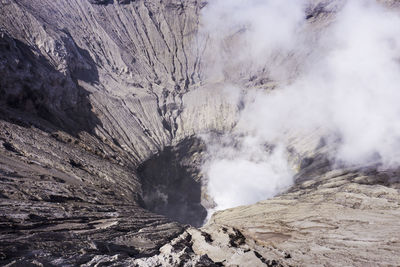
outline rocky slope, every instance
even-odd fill
[[[205,132],[223,132],[232,129],[239,107],[224,96],[218,79],[207,80],[204,40],[199,40],[199,12],[207,3],[194,0],[138,1],[122,0],[80,0],[62,1],[2,0],[0,7],[0,264],[11,266],[72,266],[76,265],[93,266],[150,266],[159,265],[204,266],[239,265],[243,266],[350,265],[395,265],[400,262],[399,209],[399,184],[397,172],[380,173],[373,169],[334,169],[324,157],[317,139],[311,138],[292,144],[298,150],[294,162],[301,166],[296,185],[276,198],[245,207],[241,207],[216,213],[208,224],[199,229],[186,225],[200,226],[211,201],[206,194],[198,168],[205,148],[193,135]],[[310,1],[309,22],[317,26],[333,15],[323,11],[329,1]],[[237,78],[243,85],[267,88],[274,86],[260,73],[254,80],[252,73],[243,73]],[[305,152],[313,156],[303,161]]]
[[[201,54],[194,46],[198,23],[198,14],[204,3],[193,1],[171,1],[156,3],[148,1],[1,1],[0,19],[1,163],[1,264],[22,265],[40,263],[53,265],[80,264],[90,261],[96,255],[124,255],[123,257],[144,257],[158,253],[158,248],[184,231],[185,227],[142,208],[151,208],[151,204],[143,202],[141,181],[136,170],[143,161],[164,148],[176,144],[195,133],[211,129],[222,131],[232,125],[235,109],[213,90],[201,85]],[[181,184],[182,190],[192,189],[196,194],[201,194],[198,180]],[[145,193],[152,190],[151,185],[143,188]]]

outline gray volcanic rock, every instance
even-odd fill
[[[0,125],[0,183],[1,234],[0,259],[2,264],[27,265],[37,262],[47,265],[75,265],[98,260],[95,255],[116,255],[117,259],[146,257],[157,253],[160,247],[184,231],[185,227],[146,210],[142,195],[142,184],[136,170],[140,163],[165,147],[174,145],[197,132],[213,129],[221,131],[232,126],[235,108],[216,96],[214,91],[199,89],[201,81],[200,55],[193,52],[192,39],[196,34],[201,4],[196,1],[154,3],[149,1],[120,1],[123,6],[115,2],[107,5],[93,5],[87,1],[2,1],[0,11]],[[188,112],[183,110],[186,103],[196,103]],[[199,187],[193,189],[200,196],[201,192]],[[188,190],[188,184],[183,184],[182,190]],[[205,99],[199,102],[199,96],[204,95]],[[98,4],[105,4],[105,1],[94,1]],[[208,96],[216,101],[207,101]],[[212,118],[206,114],[217,114]]]
[[[221,80],[206,80],[204,50],[198,39],[199,12],[207,3],[194,0],[147,1],[45,0],[8,0],[0,3],[0,264],[10,266],[42,265],[47,266],[155,266],[216,266],[227,265],[254,266],[325,265],[396,265],[400,261],[398,173],[356,168],[349,170],[338,167],[334,169],[324,155],[318,139],[293,142],[293,164],[299,167],[296,185],[276,198],[253,205],[217,212],[208,224],[198,229],[205,217],[205,209],[213,206],[213,202],[205,192],[205,185],[199,170],[206,147],[193,136],[206,132],[222,133],[233,129],[239,107],[223,95]],[[330,1],[312,1],[306,17],[314,26],[335,16],[325,10]],[[271,89],[276,84],[263,74],[242,73],[238,79],[246,86]]]
[[[113,4],[113,0],[88,0],[90,3],[95,4],[102,5]],[[136,0],[117,0],[117,3],[122,4],[128,4],[135,1]]]
[[[328,264],[334,266],[396,266],[400,260],[400,240],[398,218],[400,214],[400,181],[397,173],[379,173],[372,169],[362,171],[349,169],[347,170],[333,170],[306,181],[300,182],[288,192],[272,199],[260,202],[254,205],[240,207],[216,213],[204,230],[218,226],[235,228],[242,232],[245,237],[256,243],[251,247],[266,258],[278,260],[285,266],[303,266],[312,264],[318,266],[322,266]],[[217,258],[209,257],[214,260]]]
[[[95,4],[103,5],[112,3],[114,1],[110,0],[89,0],[90,3]]]

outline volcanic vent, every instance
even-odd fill
[[[207,194],[203,191],[204,186],[200,169],[205,148],[205,144],[199,139],[193,137],[185,139],[174,146],[167,146],[161,151],[144,162],[137,169],[138,175],[142,184],[143,206],[153,212],[164,215],[172,220],[198,227],[202,225],[207,215],[206,205],[203,199]]]

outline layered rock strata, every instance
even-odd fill
[[[206,208],[214,205],[206,194],[199,168],[205,148],[193,136],[206,132],[224,133],[234,126],[239,106],[224,95],[221,80],[207,80],[204,42],[199,34],[199,15],[206,2],[193,0],[137,1],[72,0],[68,1],[2,0],[0,7],[0,264],[10,266],[103,266],[172,266],[258,266],[337,265],[380,266],[395,265],[400,262],[399,211],[399,186],[398,173],[394,171],[381,172],[372,167],[347,169],[330,165],[317,137],[298,138],[293,143],[292,162],[299,167],[295,186],[275,198],[252,205],[217,212],[205,226],[198,229],[184,223],[200,226]],[[311,1],[307,16],[312,30],[319,30],[333,15],[330,1]],[[272,88],[277,84],[261,73],[242,73],[235,79],[245,87]],[[193,216],[187,216],[188,210],[195,211]],[[395,9],[397,1],[389,1]]]

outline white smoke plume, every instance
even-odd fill
[[[332,17],[313,24],[306,19],[306,9],[310,3],[303,1],[277,0],[214,0],[204,10],[202,16],[202,35],[209,34],[208,44],[213,48],[206,52],[211,60],[210,76],[231,83],[237,81],[233,77],[241,77],[262,71],[280,84],[273,91],[254,88],[242,88],[246,95],[238,123],[232,133],[218,139],[205,138],[208,143],[210,157],[203,167],[209,181],[209,193],[214,199],[217,205],[216,209],[223,209],[244,204],[248,204],[274,196],[292,183],[293,172],[288,163],[287,148],[293,133],[306,136],[318,131],[327,136],[336,136],[332,158],[350,165],[355,164],[367,165],[378,160],[384,168],[392,168],[400,165],[400,12],[389,9],[376,1],[360,0],[340,1],[341,5],[330,5],[336,8]],[[266,144],[274,145],[266,148]]]
[[[255,70],[266,66],[267,62],[277,64],[269,66],[269,71],[272,71],[278,67],[280,62],[276,57],[293,52],[298,41],[298,33],[304,20],[304,0],[288,0],[284,1],[276,0],[235,0],[231,1],[217,0],[209,3],[204,9],[202,15],[202,26],[200,30],[200,35],[206,36],[206,46],[207,46],[205,58],[207,62],[207,74],[208,78],[215,79],[222,78],[222,76],[227,76],[231,78],[236,75],[241,75],[243,71],[249,72],[249,69]]]

